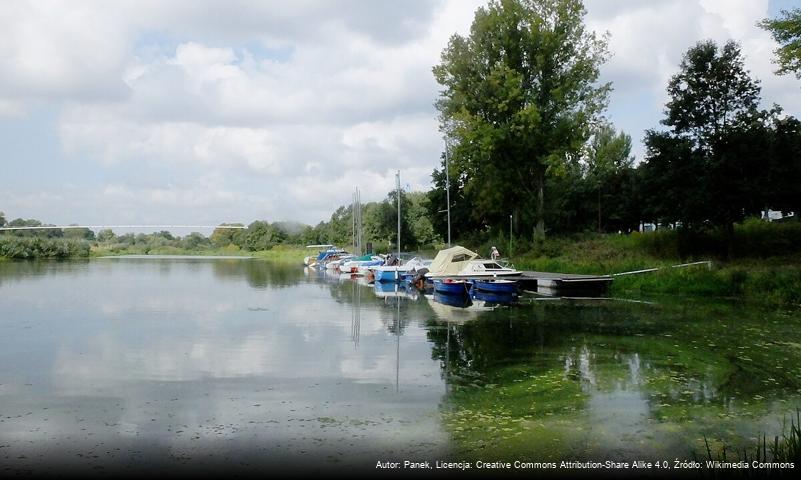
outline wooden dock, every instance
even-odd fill
[[[547,272],[525,271],[519,278],[523,290],[538,291],[545,289],[558,292],[567,291],[578,291],[599,294],[605,293],[614,278],[608,275],[589,275]]]

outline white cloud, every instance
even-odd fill
[[[295,219],[312,222],[328,217],[335,207],[350,202],[350,192],[359,185],[365,200],[379,200],[394,186],[394,172],[400,168],[405,183],[416,189],[428,188],[432,169],[437,165],[442,146],[433,104],[439,92],[431,71],[453,32],[467,33],[480,1],[390,2],[334,2],[319,0],[284,3],[190,1],[154,2],[1,2],[0,25],[5,35],[0,47],[0,116],[24,116],[30,110],[48,108],[58,112],[56,125],[64,157],[53,161],[95,167],[109,177],[99,188],[81,191],[82,177],[69,179],[76,187],[59,190],[65,201],[33,209],[45,220],[77,221],[89,215],[117,215],[122,205],[132,221],[201,214],[190,211],[204,195],[211,199],[202,215],[220,215],[216,220]],[[792,115],[801,113],[797,79],[774,76],[771,61],[774,42],[754,24],[767,14],[767,1],[677,0],[587,0],[589,28],[611,32],[610,48],[615,55],[601,72],[615,84],[609,115],[621,127],[638,139],[644,129],[659,126],[667,79],[676,71],[684,51],[701,38],[740,40],[752,73],[762,80],[765,103],[780,102]],[[17,189],[3,209],[26,215],[38,195]],[[114,189],[125,187],[129,197],[113,196]]]
[[[629,0],[618,2],[587,0],[588,24],[598,32],[608,31],[611,35],[609,47],[614,56],[602,69],[603,80],[612,81],[615,89],[610,102],[610,112],[616,124],[638,140],[646,129],[659,127],[659,122],[663,117],[663,105],[667,99],[666,88],[669,78],[676,73],[684,53],[699,40],[711,39],[721,44],[729,40],[735,40],[741,44],[746,66],[754,77],[761,80],[763,104],[768,107],[775,102],[781,104],[789,114],[801,115],[801,99],[798,94],[799,84],[794,78],[774,76],[775,65],[771,63],[776,45],[768,33],[758,27],[757,22],[768,16],[768,0],[659,0],[655,1]],[[635,154],[642,159],[643,149],[642,144],[635,144]]]

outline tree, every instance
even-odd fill
[[[757,116],[760,93],[759,81],[750,78],[749,73],[745,68],[739,45],[735,42],[729,40],[721,50],[713,40],[706,40],[698,43],[686,52],[680,65],[680,71],[670,79],[667,90],[670,99],[666,106],[666,117],[661,123],[671,127],[676,135],[688,137],[694,141],[697,147],[709,152],[714,148],[714,143],[722,140],[723,136],[751,122]]]
[[[63,234],[64,238],[94,240],[95,236],[94,231],[88,228],[73,228],[69,229],[64,229]],[[71,226],[75,226],[77,224],[71,224]]]
[[[6,222],[6,220],[4,212],[0,211],[0,227],[1,227],[5,226]]]
[[[191,250],[196,250],[202,247],[210,245],[210,240],[198,232],[193,232],[188,235],[182,238],[180,242],[182,247]]]
[[[237,245],[241,247],[244,243],[243,234],[244,229],[220,228],[215,228],[209,238],[212,245],[216,247],[225,247],[229,245]],[[240,223],[223,223],[219,226],[237,226],[239,227],[244,226]]]
[[[436,79],[444,88],[436,105],[441,115],[442,129],[453,145],[451,167],[466,195],[472,196],[474,220],[489,225],[506,221],[511,208],[515,209],[525,228],[536,226],[535,233],[544,236],[545,196],[546,176],[557,175],[563,170],[567,157],[578,152],[590,135],[590,128],[606,104],[610,85],[597,83],[600,66],[607,57],[607,40],[587,31],[583,23],[585,11],[581,0],[492,0],[488,6],[477,9],[469,37],[454,35],[442,54],[442,62],[433,69]]]
[[[248,225],[244,235],[244,245],[239,245],[249,251],[256,251],[269,250],[278,242],[280,237],[279,232],[275,229],[267,221],[255,221]]]
[[[587,177],[591,184],[597,190],[597,207],[598,231],[602,232],[602,192],[605,187],[610,187],[616,177],[621,175],[623,171],[630,168],[634,158],[630,156],[631,150],[631,137],[623,132],[616,134],[614,127],[605,123],[600,125],[594,134],[588,150],[587,161]]]
[[[767,189],[764,156],[770,145],[769,131],[766,127],[770,117],[777,112],[758,111],[760,91],[759,82],[751,77],[745,68],[739,46],[734,42],[728,42],[720,49],[714,41],[703,41],[690,48],[684,55],[679,72],[670,79],[667,90],[670,98],[667,104],[663,124],[672,128],[669,132],[648,131],[646,137],[647,156],[643,169],[643,179],[650,211],[656,221],[679,222],[685,229],[711,225],[724,227],[729,250],[733,239],[734,222],[759,212]]]
[[[110,243],[114,242],[117,238],[112,229],[104,229],[99,231],[96,237],[97,242],[102,243]]]
[[[760,24],[761,27],[769,31],[773,37],[775,41],[781,45],[775,52],[776,56],[776,62],[779,66],[777,74],[786,74],[794,72],[797,78],[801,79],[801,8],[797,8],[790,11],[782,10],[780,18],[772,19],[764,19]]]
[[[770,208],[784,212],[794,212],[797,220],[801,215],[801,121],[793,117],[780,118],[776,117],[773,121],[771,132],[772,136],[770,150],[767,156],[768,162],[765,166],[769,176],[768,183],[770,189],[766,192],[768,197],[765,202]]]
[[[370,217],[372,223],[370,232],[374,238],[387,241],[392,245],[393,250],[397,248],[398,214],[398,190],[392,190],[388,194],[386,199],[378,205],[374,215]],[[407,251],[417,248],[417,241],[412,230],[410,220],[412,204],[407,193],[401,190],[401,249]]]

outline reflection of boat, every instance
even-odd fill
[[[516,301],[516,295],[512,293],[489,292],[478,290],[474,290],[472,295],[475,300],[482,301],[489,304],[510,304]]]
[[[434,279],[434,290],[439,293],[453,295],[467,295],[471,285],[467,280],[454,280],[450,278],[443,279]]]
[[[463,308],[470,306],[472,302],[469,296],[465,295],[460,295],[446,294],[435,291],[433,297],[435,301],[445,305],[456,307]]]
[[[447,249],[441,250],[432,262],[425,277],[434,278],[474,278],[508,276],[520,276],[522,272],[509,267],[505,267],[493,260],[478,259],[478,254],[463,247],[457,246]]]
[[[477,319],[482,313],[494,310],[497,307],[491,306],[486,306],[482,301],[471,302],[470,298],[466,296],[457,296],[437,294],[436,292],[432,295],[424,295],[438,320],[453,323],[462,323]]]
[[[396,283],[386,283],[375,282],[374,287],[375,295],[380,298],[402,297],[414,300],[418,298],[419,294],[416,289],[408,289]]]
[[[504,294],[510,294],[517,293],[518,282],[514,280],[502,279],[477,279],[473,281],[474,287],[478,290],[485,292],[490,292]]]

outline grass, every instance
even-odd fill
[[[269,250],[249,253],[258,258],[276,262],[280,262],[301,263],[305,257],[313,253],[316,254],[317,252],[306,248],[297,246],[278,245]]]
[[[714,260],[711,269],[704,265],[681,268],[669,268],[673,265],[710,259],[710,256],[697,255],[679,256],[675,231],[657,234],[605,235],[592,235],[551,239],[533,244],[531,250],[512,259],[517,269],[603,275],[652,268],[663,268],[654,272],[616,277],[611,288],[611,295],[640,295],[665,294],[733,298],[775,305],[801,305],[801,252],[792,252],[786,248],[774,250],[782,254],[768,255],[769,249],[757,248],[754,239],[741,239],[739,243],[752,246],[759,257],[741,257],[728,261]],[[760,229],[758,239],[766,236]],[[785,243],[775,240],[776,245]],[[676,240],[671,248],[671,239]]]
[[[234,245],[218,248],[187,249],[178,247],[168,246],[155,247],[133,246],[122,248],[101,245],[92,247],[91,256],[95,257],[104,256],[131,255],[186,255],[209,256],[221,255],[228,256],[250,256],[261,259],[278,262],[302,262],[303,258],[310,253],[307,249],[297,246],[278,245],[269,250],[252,252],[241,249]]]

